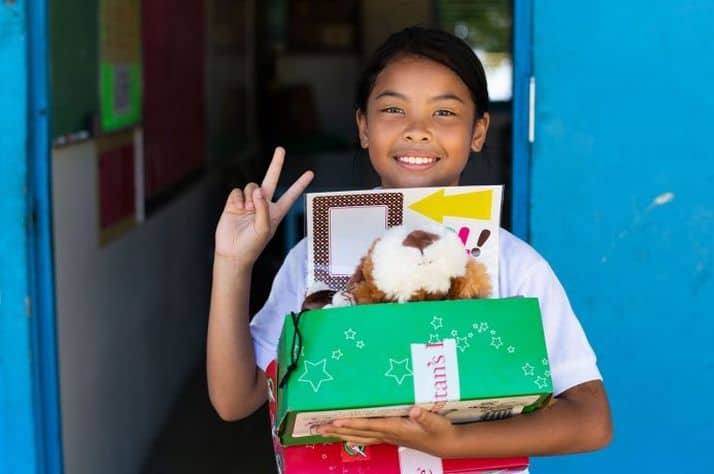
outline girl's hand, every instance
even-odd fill
[[[303,192],[313,178],[313,172],[306,171],[282,196],[276,203],[272,201],[284,161],[285,149],[277,147],[263,181],[259,187],[256,183],[248,183],[244,189],[234,189],[229,195],[223,212],[217,226],[215,236],[215,248],[216,256],[226,257],[236,260],[240,264],[252,266],[274,234],[277,227],[292,205]]]
[[[451,449],[455,447],[457,439],[457,428],[445,417],[414,406],[410,411],[408,418],[391,417],[385,418],[361,419],[348,419],[336,420],[319,428],[317,432],[326,437],[338,437],[347,442],[365,446],[380,443],[387,443],[414,449],[440,457],[449,457]]]

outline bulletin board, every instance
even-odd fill
[[[202,168],[205,158],[204,41],[205,18],[203,1],[177,3],[173,0],[154,0],[150,2],[142,2],[142,24],[144,79],[143,117],[144,139],[145,193],[148,211],[154,208],[157,201],[162,202],[164,197]]]
[[[98,0],[63,0],[49,2],[50,70],[52,103],[51,114],[52,138],[83,132],[87,134],[93,130],[93,121],[99,110],[98,77],[99,45],[99,27],[98,23],[99,7]]]

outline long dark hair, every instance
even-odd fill
[[[439,63],[449,68],[459,76],[469,89],[475,105],[476,119],[480,119],[489,109],[489,101],[485,71],[481,62],[471,47],[458,37],[442,30],[412,26],[392,34],[375,52],[366,65],[357,84],[354,108],[366,113],[367,107],[367,100],[374,86],[377,76],[388,64],[398,58],[411,55],[423,57]]]

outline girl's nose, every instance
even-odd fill
[[[431,139],[431,135],[426,129],[413,127],[408,130],[404,132],[404,140],[411,142],[429,142]]]
[[[403,137],[406,141],[413,142],[429,142],[431,139],[431,134],[425,125],[420,121],[412,121],[404,132]]]

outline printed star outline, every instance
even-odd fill
[[[430,324],[434,329],[435,330],[439,329],[443,327],[443,321],[442,317],[438,316],[433,316],[432,320]]]
[[[534,382],[537,386],[540,389],[544,389],[548,384],[547,385],[547,380],[543,377],[542,376],[538,376],[534,381]]]
[[[337,350],[332,351],[331,358],[335,360],[340,360],[343,356],[344,355],[340,349],[335,349]]]
[[[345,339],[348,340],[354,340],[357,333],[351,328],[350,328],[345,331],[344,330]]]
[[[492,337],[490,345],[497,349],[498,349],[503,345],[502,338],[500,337]]]
[[[462,352],[464,352],[470,345],[467,337],[457,337],[457,342],[456,347]]]
[[[413,375],[411,371],[408,366],[409,364],[409,360],[408,358],[398,361],[390,358],[389,361],[390,366],[388,371],[384,375],[388,377],[393,377],[400,386],[405,378]],[[401,372],[397,371],[401,368]]]
[[[326,371],[326,366],[327,360],[323,359],[314,363],[307,360],[304,361],[305,372],[300,376],[298,380],[310,384],[314,392],[318,392],[322,383],[330,381],[335,379]],[[319,367],[321,372],[315,370],[313,369]],[[320,375],[317,380],[314,375]]]
[[[524,375],[529,376],[530,376],[534,375],[534,371],[535,367],[528,363],[526,363],[522,368]]]

